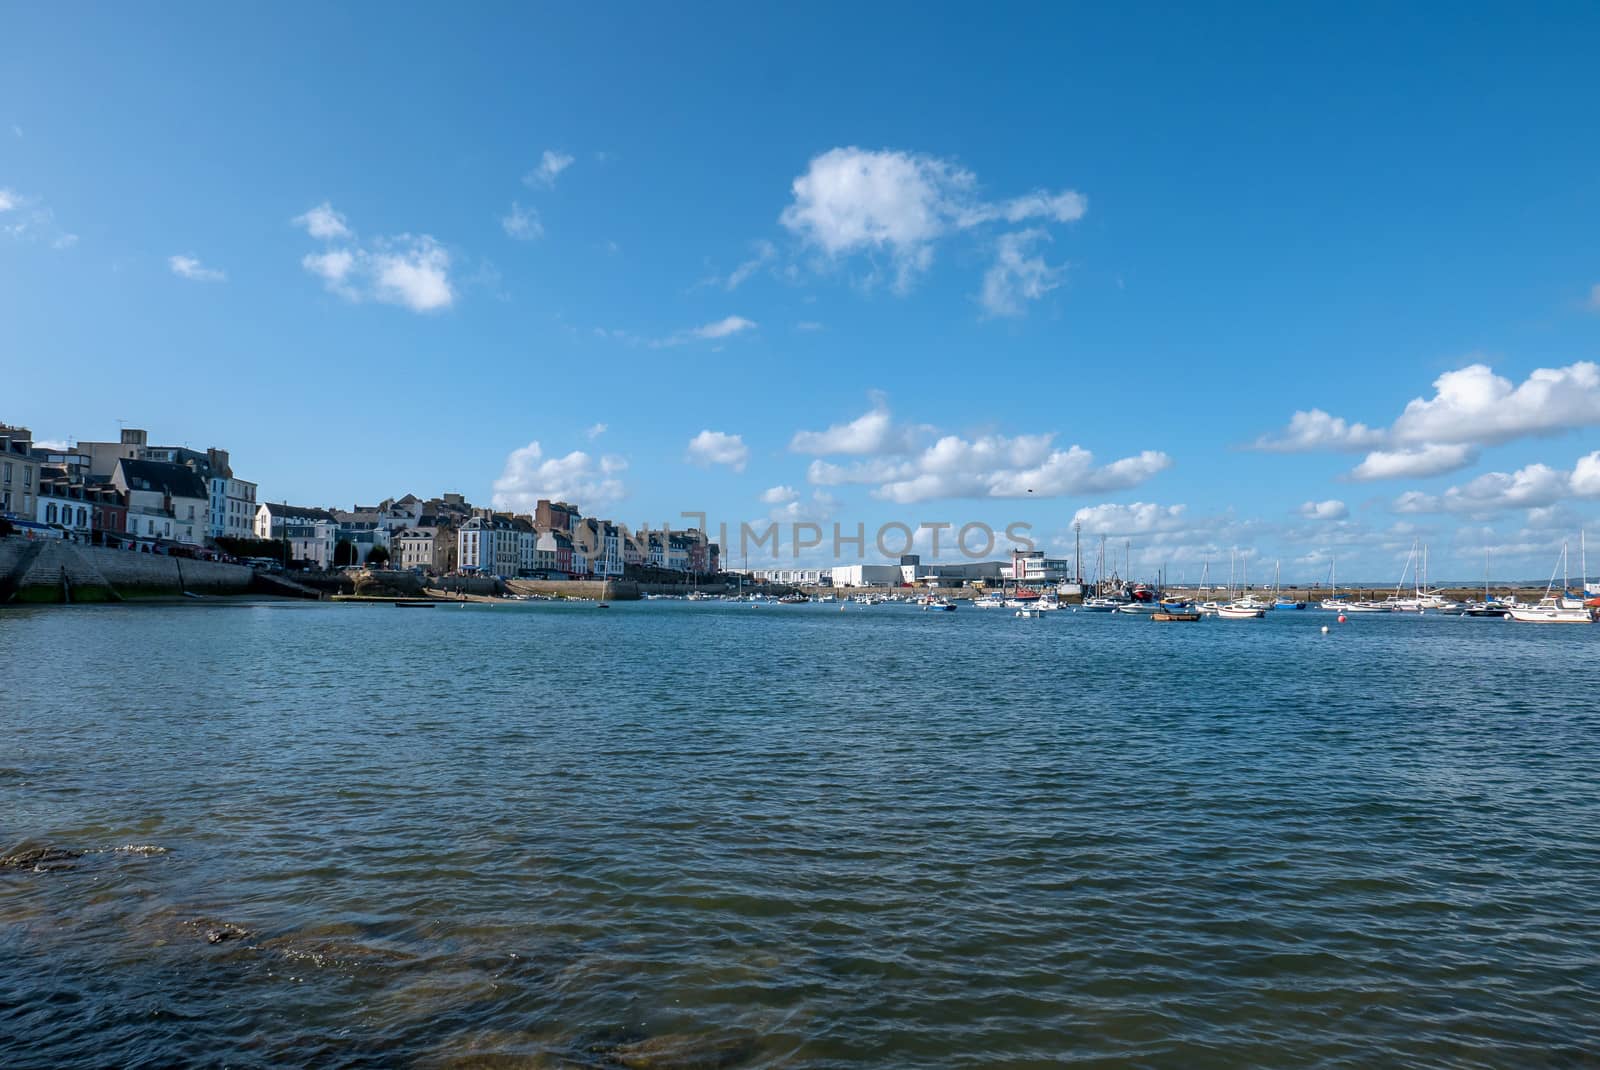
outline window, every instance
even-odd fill
[[[12,462],[4,462],[3,467],[3,481],[9,483],[12,478]]]

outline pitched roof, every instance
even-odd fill
[[[330,510],[308,507],[291,506],[285,503],[269,503],[265,505],[274,517],[283,518],[302,518],[306,519],[332,521],[336,519]]]
[[[119,461],[126,482],[130,490],[153,491],[174,497],[207,499],[208,493],[205,482],[195,471],[184,465],[166,462],[142,460],[130,460],[125,458]]]

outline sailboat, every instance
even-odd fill
[[[1482,602],[1469,603],[1463,610],[1463,616],[1505,618],[1507,611],[1507,605],[1496,601],[1490,596],[1489,585],[1489,566],[1490,550],[1485,548],[1484,595]]]
[[[1252,619],[1264,617],[1265,612],[1268,607],[1248,594],[1241,597],[1235,597],[1227,603],[1217,606],[1213,612],[1221,619]],[[1244,587],[1248,590],[1247,562],[1244,574]]]
[[[1528,623],[1567,624],[1587,624],[1593,622],[1593,612],[1580,604],[1576,607],[1563,604],[1569,599],[1555,597],[1553,593],[1555,574],[1554,569],[1545,596],[1534,607],[1520,606],[1509,606],[1506,616],[1513,621]],[[1568,544],[1564,543],[1559,566],[1565,577],[1568,558]]]
[[[1331,596],[1319,603],[1321,609],[1326,610],[1341,612],[1349,608],[1350,604],[1347,600],[1338,597],[1336,577],[1336,555],[1331,556],[1329,579]]]
[[[1306,602],[1284,597],[1281,588],[1281,562],[1275,562],[1275,580],[1274,584],[1275,594],[1273,605],[1274,609],[1289,609],[1302,610],[1308,607]]]

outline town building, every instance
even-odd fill
[[[120,459],[110,481],[127,499],[128,534],[155,540],[168,540],[191,546],[203,546],[207,536],[209,493],[205,482],[193,469],[181,464],[160,461]]]
[[[480,510],[480,514],[464,522],[458,532],[458,568],[465,572],[475,572],[507,578],[517,576],[521,561],[520,534],[508,516]]]
[[[1051,584],[1076,579],[1073,560],[1068,559],[1049,558],[1041,551],[1029,551],[1015,550],[1012,555],[1012,563],[1001,568],[1001,579],[1025,583]]]
[[[339,526],[332,510],[294,506],[283,503],[260,503],[257,508],[254,532],[256,538],[286,543],[290,562],[303,562],[325,570],[332,567]]]
[[[26,428],[0,424],[0,513],[16,519],[33,520],[36,512],[40,464],[34,454],[31,431]]]
[[[214,539],[221,537],[249,538],[254,526],[257,503],[257,484],[236,477],[227,450],[216,448],[199,451],[186,447],[149,445],[147,432],[141,429],[122,429],[117,442],[79,442],[71,453],[81,459],[86,481],[110,480],[120,462],[137,460],[181,465],[193,471],[205,482],[207,505],[202,523],[205,538]]]
[[[394,538],[394,543],[397,553],[395,563],[402,569],[425,571],[437,571],[435,567],[435,548],[438,529],[431,527],[413,527],[400,532]]]
[[[904,582],[900,565],[884,564],[863,564],[841,565],[835,564],[831,570],[832,584],[836,587],[887,587],[899,585]]]

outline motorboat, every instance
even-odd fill
[[[1251,619],[1264,617],[1266,610],[1265,606],[1252,600],[1248,601],[1241,600],[1224,604],[1217,607],[1216,614],[1220,619]]]
[[[1151,614],[1150,619],[1156,622],[1196,622],[1202,619],[1202,614],[1197,611],[1179,611],[1159,610]]]
[[[1043,619],[1047,612],[1041,608],[1034,606],[1029,606],[1023,608],[1017,609],[1014,614],[1015,618],[1030,619]]]
[[[973,608],[982,608],[986,609],[997,608],[1001,608],[1005,606],[1005,600],[996,594],[987,594],[979,598],[975,599],[972,603]]]
[[[938,597],[923,601],[922,608],[923,611],[953,611],[957,608],[954,603],[943,597]]]
[[[1563,572],[1562,596],[1557,596],[1554,592],[1555,570],[1553,572],[1544,597],[1534,606],[1508,606],[1506,616],[1511,620],[1524,623],[1559,624],[1593,624],[1595,611],[1583,604],[1583,600],[1574,600],[1566,597],[1567,583],[1565,578],[1569,547],[1564,543],[1562,553],[1556,568]]]

